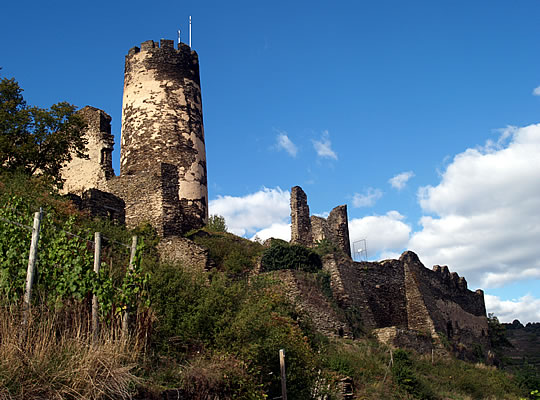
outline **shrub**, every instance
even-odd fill
[[[291,245],[278,242],[273,242],[270,248],[266,249],[263,253],[261,264],[264,271],[269,271],[287,269],[292,269],[301,270],[307,272],[316,272],[322,268],[322,262],[320,256],[315,252],[300,245],[295,244]]]
[[[213,232],[227,232],[227,228],[225,219],[223,216],[217,215],[212,215],[208,218],[208,222],[206,226],[206,229]]]

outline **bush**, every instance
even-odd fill
[[[301,270],[307,272],[316,272],[322,268],[322,262],[320,256],[315,252],[300,245],[295,244],[291,245],[278,242],[273,242],[270,248],[266,249],[263,253],[262,260],[261,262],[263,271],[270,271],[286,269],[292,269]]]
[[[207,249],[210,261],[218,270],[226,272],[231,277],[240,277],[254,268],[256,260],[262,252],[263,248],[261,244],[234,235],[229,233],[209,232],[203,230],[199,230],[188,235],[187,238],[193,240],[194,242]]]
[[[206,228],[208,231],[215,232],[227,232],[227,228],[225,219],[223,216],[217,215],[211,215],[208,219],[208,224],[207,222]]]

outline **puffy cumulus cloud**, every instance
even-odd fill
[[[337,160],[338,158],[337,154],[332,150],[331,146],[331,142],[329,138],[329,133],[326,129],[322,134],[320,140],[313,140],[313,145],[316,152],[319,157],[324,158],[328,158],[332,159]]]
[[[396,211],[389,211],[386,215],[374,216],[369,216],[353,219],[349,221],[349,232],[352,250],[354,241],[366,239],[368,256],[370,260],[377,259],[384,255],[384,258],[395,258],[394,255],[398,255],[407,245],[411,231],[411,227],[404,222],[405,217]]]
[[[421,229],[412,236],[408,247],[419,254],[427,266],[434,264],[445,264],[462,275],[474,286],[487,288],[501,286],[509,282],[523,279],[540,278],[540,259],[537,251],[540,240],[540,170],[538,163],[540,159],[540,124],[519,128],[508,128],[501,133],[501,138],[497,143],[487,142],[483,148],[469,149],[455,157],[444,172],[438,185],[424,187],[419,190],[419,201],[423,210],[433,215],[423,217],[420,221]]]
[[[290,241],[291,237],[291,223],[281,223],[277,222],[279,223],[274,223],[269,227],[263,229],[257,232],[250,240],[261,239],[259,240],[263,241],[270,238],[284,239],[282,240]]]
[[[400,190],[404,188],[409,180],[413,177],[414,177],[414,173],[411,171],[406,171],[408,172],[403,172],[393,177],[388,181],[393,188]]]
[[[536,87],[533,91],[533,95],[536,96],[540,96],[540,86]]]
[[[290,156],[295,157],[296,157],[298,150],[296,145],[291,141],[286,133],[287,132],[280,132],[277,136],[277,148],[280,149],[285,150]]]
[[[540,299],[528,294],[518,299],[508,300],[502,300],[496,296],[485,294],[486,312],[495,314],[500,321],[510,323],[517,319],[523,324],[530,322],[536,322],[540,321]]]
[[[239,236],[252,235],[259,230],[271,227],[274,223],[286,223],[290,215],[290,193],[277,187],[273,189],[265,188],[257,192],[242,197],[226,196],[221,196],[209,202],[209,213],[224,216],[229,231]]]
[[[381,190],[372,188],[368,188],[363,194],[355,193],[353,197],[353,206],[358,208],[361,207],[370,207],[375,204],[377,200],[381,198],[383,194]]]

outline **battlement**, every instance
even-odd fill
[[[433,265],[432,271],[436,273],[442,281],[447,283],[456,288],[463,290],[467,290],[468,288],[466,279],[464,277],[460,277],[456,272],[449,272],[448,266]]]
[[[158,51],[165,52],[173,52],[178,53],[189,54],[196,58],[198,57],[196,51],[192,50],[189,45],[182,42],[178,43],[176,50],[174,44],[174,40],[164,39],[160,39],[160,41],[156,42],[152,40],[145,41],[141,43],[140,47],[135,46],[131,48],[128,52],[128,57],[141,52],[154,52]]]

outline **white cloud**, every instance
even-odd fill
[[[533,91],[533,95],[536,96],[540,96],[540,86],[536,87]]]
[[[355,193],[353,197],[353,206],[358,208],[359,207],[369,207],[374,205],[377,200],[381,198],[383,194],[380,189],[368,188],[364,194]]]
[[[403,172],[393,177],[388,181],[391,185],[393,187],[399,190],[403,189],[406,185],[409,179],[411,179],[414,175],[415,174],[411,171],[406,171],[408,172]]]
[[[536,322],[540,321],[540,299],[536,298],[529,294],[526,295],[518,299],[508,300],[501,300],[499,297],[485,294],[486,309],[488,313],[494,313],[500,321],[510,323],[517,319],[523,324],[530,322]]]
[[[540,259],[538,255],[538,244],[540,240],[540,170],[540,124],[519,128],[506,128],[497,143],[488,141],[483,148],[469,149],[456,156],[443,173],[439,185],[422,187],[418,192],[421,208],[433,216],[425,216],[419,221],[423,229],[412,236],[408,247],[418,253],[427,266],[435,264],[449,265],[450,269],[464,275],[472,286],[487,288],[501,286],[510,282],[525,279],[540,279]]]
[[[298,150],[296,145],[291,141],[286,133],[287,132],[280,132],[277,136],[277,145],[278,149],[282,149],[286,151],[290,156],[295,157],[296,157]]]
[[[263,241],[269,238],[273,238],[282,239],[290,242],[291,236],[291,223],[286,223],[278,222],[272,224],[272,225],[257,232],[251,239],[252,241],[256,237]]]
[[[335,160],[339,159],[338,158],[337,154],[332,150],[331,146],[331,142],[329,138],[329,133],[326,129],[322,134],[320,140],[313,140],[313,145],[316,151],[318,156],[322,158],[330,158]]]
[[[249,235],[253,235],[256,231],[270,227],[276,223],[287,223],[290,216],[290,193],[277,187],[273,189],[265,188],[257,192],[241,197],[225,196],[221,196],[209,202],[209,213],[224,216],[229,231],[240,236]]]
[[[407,245],[411,231],[411,227],[404,222],[404,216],[396,211],[389,211],[386,215],[378,216],[370,216],[349,220],[349,232],[351,244],[351,249],[354,242],[359,240],[366,239],[368,256],[370,260],[379,259],[380,256],[384,254],[384,258],[394,258],[392,256],[400,253]]]

